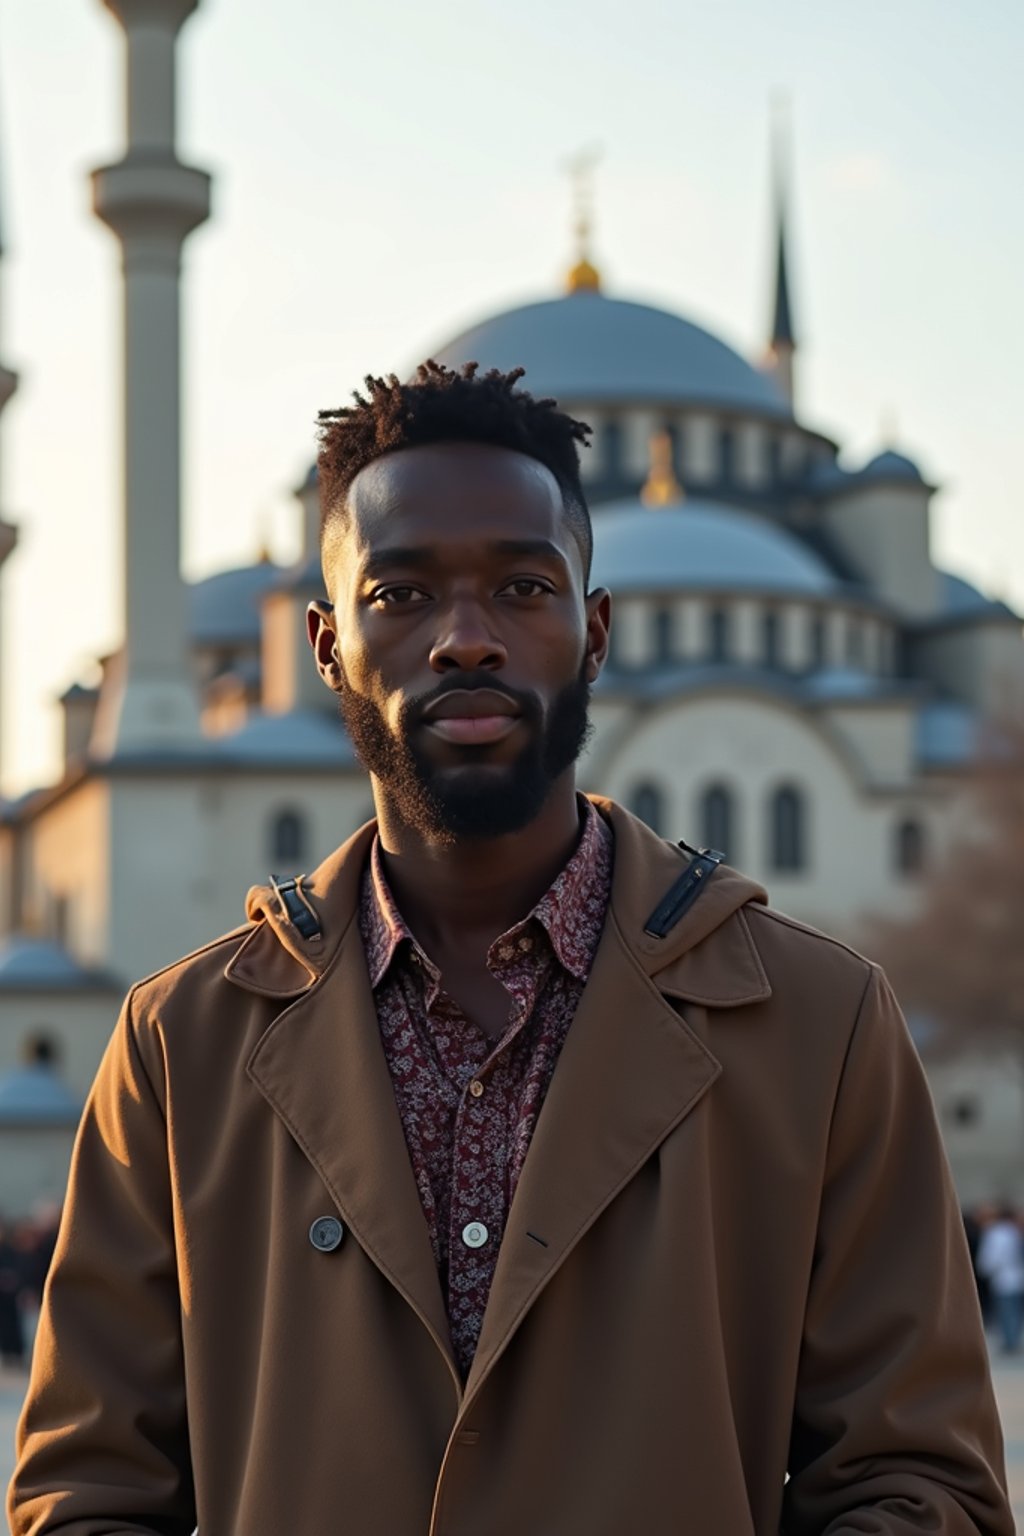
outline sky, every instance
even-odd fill
[[[791,262],[802,419],[834,436],[853,465],[891,436],[941,490],[933,502],[935,559],[1024,610],[1024,505],[1021,490],[1024,228],[1024,8],[1015,0],[986,0],[983,14],[964,0],[718,0],[516,0],[373,0],[202,0],[179,39],[179,157],[214,173],[214,217],[186,243],[184,264],[183,563],[189,577],[252,560],[264,544],[283,562],[295,558],[300,514],[290,494],[313,460],[315,411],[344,402],[366,372],[405,371],[469,323],[501,308],[560,292],[572,251],[568,160],[596,144],[594,253],[609,293],[662,305],[706,326],[755,359],[766,342],[771,286],[770,126],[772,101],[788,100],[792,149]],[[123,153],[123,33],[100,0],[0,0],[0,356],[22,381],[0,424],[0,514],[20,525],[20,546],[0,573],[0,783],[12,794],[59,771],[59,693],[120,639],[120,280],[118,244],[90,213],[88,172]]]

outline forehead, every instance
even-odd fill
[[[533,458],[509,449],[470,443],[445,443],[418,446],[387,454],[364,468],[352,482],[348,498],[350,539],[348,555],[366,556],[382,545],[430,545],[440,552],[477,549],[491,541],[526,537],[549,539],[571,560],[576,545],[565,514],[561,491],[552,472]]]

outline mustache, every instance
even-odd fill
[[[443,682],[428,693],[407,701],[402,710],[403,724],[418,724],[426,712],[451,693],[483,690],[500,695],[510,701],[524,718],[536,721],[542,714],[541,707],[536,695],[518,690],[503,684],[496,684],[493,674],[485,673],[461,673]]]

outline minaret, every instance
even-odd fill
[[[177,34],[199,0],[103,0],[125,30],[127,70],[127,148],[122,161],[92,173],[94,211],[122,242],[124,279],[124,657],[119,699],[107,702],[103,749],[117,754],[198,744],[199,708],[190,668],[185,595],[180,558],[180,266],[186,236],[209,216],[211,179],[205,172],[180,164],[175,152],[175,49]]]
[[[12,552],[17,542],[17,530],[14,525],[6,522],[0,512],[0,569]],[[18,379],[16,374],[0,361],[0,414],[5,408],[17,389]],[[0,263],[4,253],[4,243],[2,227],[0,227]],[[2,701],[2,669],[3,657],[0,651],[0,701]],[[2,735],[0,735],[0,768],[2,768]]]
[[[793,328],[786,246],[787,185],[788,175],[784,120],[780,109],[777,114],[773,136],[773,174],[776,264],[773,319],[767,359],[768,365],[791,404],[795,403],[794,357],[796,350],[796,340]]]

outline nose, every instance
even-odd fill
[[[434,671],[441,673],[459,670],[500,670],[507,662],[507,647],[491,630],[487,615],[479,603],[464,600],[453,604],[447,611],[430,653],[430,665]]]

